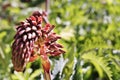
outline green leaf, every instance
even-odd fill
[[[29,80],[34,80],[34,78],[40,75],[42,71],[42,69],[37,69],[39,70],[34,71],[29,78]]]
[[[94,65],[98,72],[100,76],[104,73],[101,72],[104,71],[107,75],[109,79],[110,80],[112,80],[112,70],[111,72],[109,65],[108,67],[108,63],[106,59],[103,58],[105,57],[101,57],[94,52],[92,52],[94,53],[90,52],[86,54],[83,54],[82,57],[83,59],[88,61],[92,63]]]

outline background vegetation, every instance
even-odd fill
[[[120,0],[50,0],[49,16],[49,20],[52,24],[56,25],[56,27],[54,31],[59,34],[62,38],[63,39],[58,42],[64,45],[64,49],[66,53],[55,58],[56,57],[50,57],[52,67],[51,68],[51,72],[53,80],[120,80],[120,8]],[[24,72],[19,72],[19,73],[13,70],[13,66],[11,60],[11,45],[13,41],[13,37],[15,34],[15,28],[19,23],[19,22],[24,20],[31,15],[33,11],[40,10],[44,10],[45,1],[43,0],[0,0],[0,80],[43,80],[43,70],[39,59],[36,61],[32,63],[28,63],[26,68]]]

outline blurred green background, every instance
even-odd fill
[[[59,34],[62,38],[63,39],[58,41],[64,46],[64,51],[65,49],[66,53],[57,57],[50,57],[51,63],[51,71],[52,79],[55,80],[120,80],[120,0],[50,0],[49,5],[49,19],[50,23],[55,25],[56,26],[54,31]],[[15,27],[20,23],[18,22],[23,21],[32,14],[33,11],[40,10],[45,10],[45,0],[0,0],[0,80],[44,80],[43,77],[43,70],[41,64],[40,59],[32,63],[28,63],[26,68],[24,72],[17,72],[13,70],[13,65],[11,61],[11,47],[15,33]]]

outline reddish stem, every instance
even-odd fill
[[[45,9],[45,10],[48,14],[49,3],[49,0],[46,0]]]
[[[42,63],[42,64],[44,71],[44,79],[47,80],[51,80],[50,71],[50,64],[49,59],[46,53],[45,52],[46,48],[45,50],[46,47],[45,46],[41,46],[40,55]]]

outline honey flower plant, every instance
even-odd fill
[[[16,28],[17,32],[14,38],[14,41],[12,47],[12,62],[14,66],[14,69],[19,72],[19,71],[23,71],[27,63],[30,62],[34,61],[38,58],[40,57],[41,58],[44,71],[46,79],[46,80],[50,80],[50,64],[48,55],[52,56],[56,56],[61,54],[64,53],[66,53],[60,48],[63,48],[62,45],[58,44],[56,41],[61,38],[52,31],[55,26],[50,24],[48,21],[46,13],[44,12],[35,11],[31,16],[24,21],[20,23],[20,25]]]

